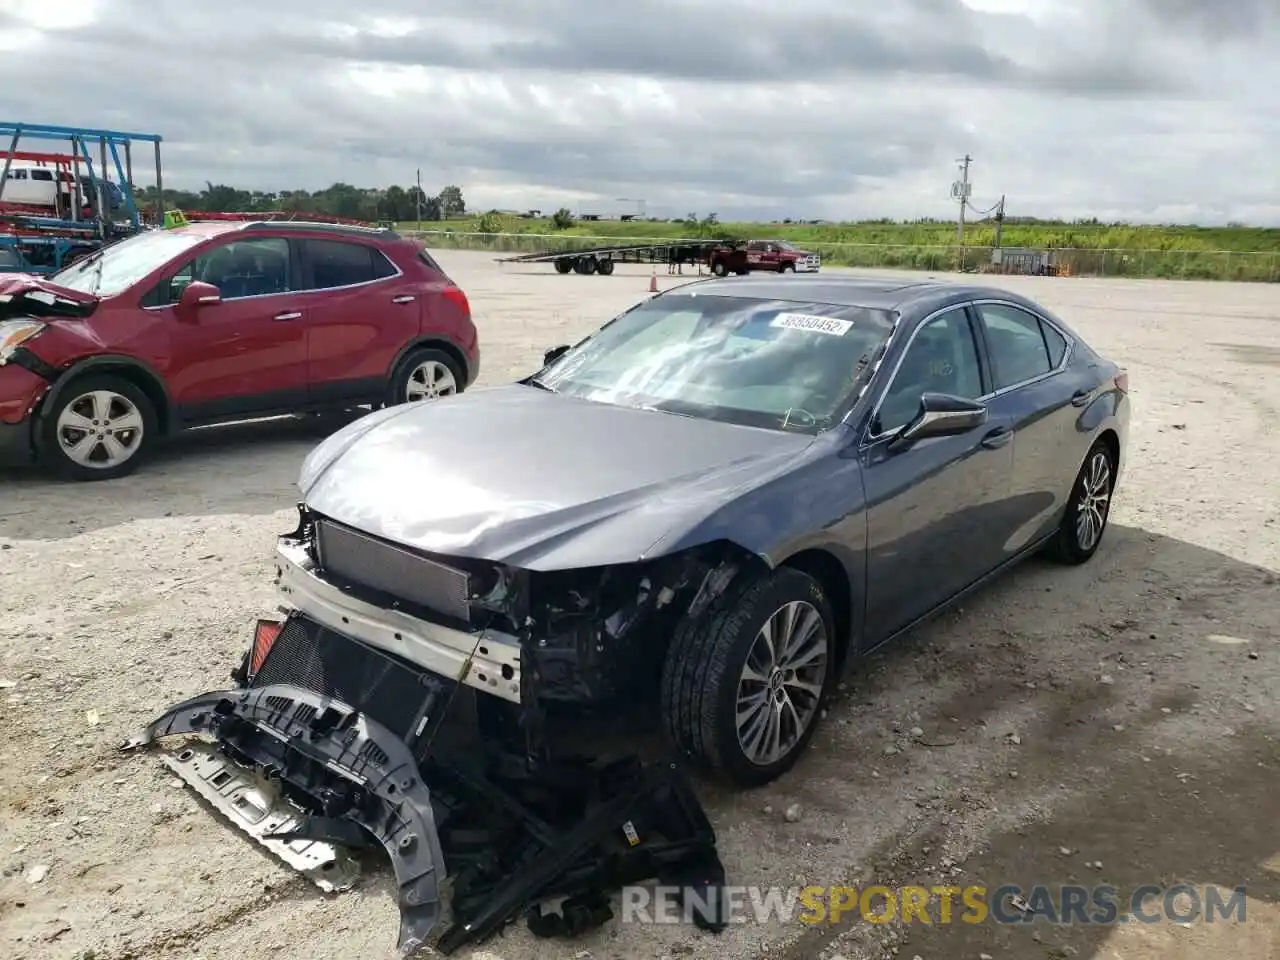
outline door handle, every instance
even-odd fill
[[[273,321],[288,321],[298,319],[302,317],[302,312],[284,312],[278,314],[273,317]]]
[[[981,446],[988,449],[996,449],[1004,446],[1013,438],[1013,432],[1009,427],[1001,426],[993,429],[986,434],[981,441]]]
[[[1093,394],[1093,390],[1081,389],[1072,394],[1071,401],[1072,405],[1078,407],[1086,406]]]
[[[406,304],[415,301],[416,297],[412,295],[401,295],[393,298],[391,303],[398,304]]]

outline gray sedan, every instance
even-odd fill
[[[279,542],[277,561],[296,639],[315,635],[311,658],[349,642],[332,687],[370,650],[392,655],[403,668],[472,689],[494,736],[517,736],[534,750],[556,712],[608,720],[650,703],[676,749],[741,786],[770,782],[794,763],[812,739],[825,697],[849,665],[1025,557],[1042,551],[1067,564],[1086,563],[1098,549],[1127,449],[1128,376],[1043,306],[1004,290],[928,281],[820,278],[742,278],[695,282],[645,300],[575,346],[549,350],[542,370],[522,382],[375,412],[345,427],[314,450],[303,467],[300,527]],[[416,709],[350,684],[325,690],[389,726]]]

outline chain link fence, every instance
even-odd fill
[[[1038,273],[1063,276],[1222,280],[1253,282],[1280,282],[1280,252],[1066,248],[1004,248],[999,251],[1001,264],[994,263],[995,248],[982,246],[885,244],[796,241],[797,245],[821,254],[825,265],[867,268],[890,268],[945,272]],[[482,233],[446,230],[405,231],[436,248],[483,251],[510,255],[569,252],[611,245],[622,246],[647,244],[672,245],[709,242],[705,240],[664,237],[621,237],[518,233]]]

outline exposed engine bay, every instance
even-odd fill
[[[358,881],[363,851],[381,846],[394,867],[400,913],[399,949],[410,955],[444,926],[435,946],[444,953],[486,938],[523,914],[536,936],[571,936],[610,919],[609,892],[651,879],[697,894],[686,906],[697,925],[716,931],[723,926],[723,907],[716,895],[725,882],[712,827],[678,764],[665,759],[646,765],[637,756],[581,756],[546,737],[543,710],[558,703],[591,705],[625,698],[649,663],[660,663],[663,626],[715,587],[726,568],[692,554],[622,569],[534,575],[481,565],[464,568],[400,553],[350,531],[327,530],[304,510],[299,529],[281,539],[277,560],[285,619],[260,621],[230,689],[213,691],[172,706],[123,746],[135,750],[171,736],[199,736],[163,756],[165,764],[233,825],[327,891],[344,890]],[[447,876],[453,881],[447,909],[440,887]]]
[[[279,541],[277,574],[286,602],[328,625],[405,657],[435,672],[519,706],[520,723],[536,740],[542,711],[557,704],[615,714],[654,689],[668,643],[681,619],[695,617],[731,580],[743,558],[725,544],[715,544],[651,560],[606,567],[544,572],[523,570],[469,558],[428,557],[373,538],[300,507],[299,527]],[[441,643],[466,656],[464,673],[432,656],[430,648]],[[385,635],[388,624],[406,627]]]

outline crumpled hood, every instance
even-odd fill
[[[0,320],[10,319],[18,316],[42,318],[47,317],[84,317],[93,312],[99,302],[98,296],[56,285],[34,275],[24,274],[0,275]]]
[[[520,385],[512,385],[384,409],[355,421],[323,442],[305,461],[299,483],[306,505],[319,513],[373,535],[432,553],[488,559],[530,569],[556,569],[630,562],[648,555],[659,542],[674,543],[726,502],[790,467],[814,438],[580,400]]]

